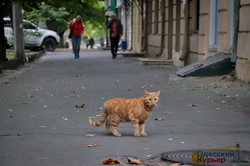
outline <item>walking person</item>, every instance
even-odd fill
[[[123,32],[123,28],[120,20],[118,19],[117,18],[115,13],[111,12],[110,14],[111,20],[108,25],[109,30],[110,34],[111,47],[111,51],[113,59],[115,59],[117,55],[118,47],[119,39],[120,41]]]
[[[79,51],[80,53],[80,48],[82,37],[83,32],[84,34],[84,28],[81,17],[79,15],[69,24],[69,28],[72,32],[72,39],[71,39],[73,47],[73,51],[75,58],[75,59],[79,59],[80,58]]]
[[[95,43],[94,39],[93,38],[92,36],[89,41],[89,43],[91,47],[92,50]]]

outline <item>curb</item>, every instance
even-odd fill
[[[26,56],[26,58],[18,58],[14,59],[4,62],[0,62],[0,73],[4,72],[2,71],[5,70],[12,70],[17,68],[26,63],[30,63],[37,59],[38,59],[46,53],[46,50],[44,49],[38,52],[31,55]]]

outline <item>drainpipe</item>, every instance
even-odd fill
[[[240,3],[241,0],[234,0],[234,12],[233,10],[234,14],[234,33],[233,40],[232,49],[231,62],[234,62],[235,64],[237,57],[237,47],[238,39],[239,23],[239,17],[240,5],[241,1]]]
[[[162,25],[161,30],[161,34],[160,47],[159,52],[155,55],[158,57],[160,57],[162,55],[164,46],[164,37],[165,33],[164,35],[165,29],[165,0],[161,0],[161,14],[162,18],[161,21]]]
[[[141,53],[142,52],[146,51],[147,47],[148,27],[148,12],[147,14],[148,10],[148,0],[145,0],[146,8],[144,8],[143,0],[142,3],[142,7],[141,5],[142,9],[142,19],[144,19],[143,24],[144,28],[143,37],[141,38],[145,39],[143,41],[143,45],[141,49]],[[144,12],[145,14],[145,18],[143,18],[144,16]]]
[[[133,35],[134,31],[134,21],[133,23],[134,17],[134,2],[131,3],[132,7],[131,5],[131,12],[130,10],[131,14],[130,16],[131,18],[131,34],[130,32],[131,38],[130,36],[131,40],[131,45],[130,43],[131,48],[130,46],[130,51],[134,50],[133,49],[133,39],[134,33]]]
[[[189,50],[189,45],[188,47],[189,43],[189,12],[190,14],[189,7],[189,0],[184,1],[186,0],[183,1],[184,5],[183,3],[184,7],[184,28],[185,26],[184,33],[184,39],[183,39],[184,41],[182,49],[182,54],[179,60],[183,61],[187,58]]]

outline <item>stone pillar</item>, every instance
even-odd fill
[[[240,16],[240,20],[238,38],[237,54],[236,71],[238,78],[246,82],[250,83],[250,54],[249,50],[250,36],[250,25],[248,19],[249,21],[250,9],[250,1],[246,0],[241,0]]]

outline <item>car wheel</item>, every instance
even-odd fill
[[[50,38],[46,38],[43,43],[43,46],[45,46],[45,49],[48,51],[54,51],[57,45],[56,41],[54,39]]]

